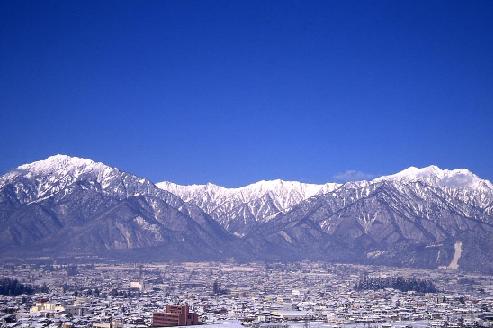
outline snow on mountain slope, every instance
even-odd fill
[[[260,181],[244,187],[232,188],[226,188],[212,184],[184,186],[169,182],[156,183],[157,186],[180,197],[186,202],[195,204],[213,217],[224,227],[231,232],[243,235],[249,231],[256,223],[268,221],[277,215],[288,212],[295,205],[314,196],[326,194],[340,188],[353,188],[358,194],[350,198],[359,198],[368,195],[375,184],[387,182],[406,192],[412,191],[418,195],[425,195],[423,188],[432,187],[439,189],[452,205],[454,199],[460,200],[463,214],[472,216],[476,211],[493,214],[493,185],[487,180],[481,179],[466,169],[441,169],[436,166],[430,166],[425,168],[410,167],[395,174],[376,178],[370,181],[363,181],[349,182],[345,184],[327,183],[322,185],[280,180]],[[417,186],[413,189],[408,187],[413,184]],[[346,200],[350,202],[355,200]]]
[[[182,253],[208,258],[239,255],[243,257],[285,259],[311,257],[338,261],[365,262],[411,266],[447,266],[451,264],[455,243],[463,243],[462,256],[456,261],[459,268],[473,269],[478,266],[493,271],[493,230],[493,187],[490,181],[482,179],[466,169],[447,170],[432,166],[420,169],[412,167],[395,174],[368,181],[356,181],[343,184],[329,183],[322,185],[280,180],[262,181],[243,187],[227,188],[212,184],[183,186],[168,182],[154,184],[147,180],[95,161],[57,154],[47,159],[20,166],[0,177],[0,250],[11,252],[17,250],[32,252],[46,248],[50,250],[93,252],[150,248],[160,257],[179,257]],[[233,238],[232,233],[243,238]]]
[[[421,181],[433,186],[438,186],[444,188],[463,188],[472,189],[493,188],[493,185],[489,181],[480,178],[467,169],[455,169],[451,170],[447,169],[441,169],[436,166],[433,165],[423,168],[410,167],[395,174],[374,179],[373,181],[376,182],[387,180],[406,182]]]
[[[493,214],[493,184],[488,180],[482,179],[467,169],[441,169],[434,165],[419,169],[415,167],[411,167],[395,174],[374,179],[371,183],[386,182],[392,182],[399,186],[409,185],[413,183],[420,182],[428,186],[440,189],[450,200],[450,202],[459,201],[463,202],[466,207],[470,209],[479,209],[489,215]]]
[[[183,251],[187,251],[192,255],[206,254],[212,257],[219,256],[231,236],[214,220],[195,205],[185,203],[178,196],[158,188],[150,181],[95,161],[62,155],[55,155],[47,159],[20,166],[0,177],[0,251],[17,250],[31,252],[41,247],[61,251],[78,250],[100,252],[125,249],[130,250],[142,248],[162,248],[156,251],[159,255],[163,250],[178,257]]]
[[[23,203],[33,202],[50,196],[62,190],[76,181],[81,177],[90,175],[96,177],[97,181],[103,186],[107,185],[110,178],[117,175],[118,170],[112,168],[101,163],[94,162],[93,160],[77,158],[58,154],[43,160],[36,161],[32,163],[21,165],[14,170],[0,177],[0,188],[10,182],[15,182],[14,188],[19,200]]]
[[[78,181],[89,180],[95,189],[99,189],[108,194],[117,195],[121,197],[134,196],[159,191],[148,179],[140,178],[98,162],[89,159],[85,159],[58,154],[45,159],[22,165],[0,177],[0,188],[4,187],[6,184],[10,184],[18,200],[22,203],[28,203],[40,201],[58,193]],[[171,193],[161,195],[166,197],[167,202],[173,201],[174,204],[178,204],[182,201]]]
[[[251,226],[258,222],[267,220],[280,213],[285,212],[298,203],[320,193],[327,193],[337,188],[341,184],[331,183],[322,185],[301,183],[296,181],[286,181],[278,179],[269,181],[263,180],[243,187],[233,188],[226,188],[212,184],[184,186],[169,182],[162,182],[155,185],[180,197],[185,201],[196,205],[212,216],[228,230],[239,235],[245,234]]]
[[[249,232],[245,238],[251,249],[259,255],[275,253],[277,258],[290,257],[302,259],[307,256],[338,261],[368,262],[378,264],[398,264],[402,266],[413,266],[428,267],[449,266],[453,261],[455,245],[461,244],[461,257],[453,267],[470,270],[493,271],[493,210],[493,192],[491,182],[479,178],[468,170],[442,170],[436,167],[429,167],[421,169],[410,168],[394,175],[386,176],[369,181],[349,182],[326,194],[318,195],[303,201],[284,214],[280,214],[270,221],[260,224]]]

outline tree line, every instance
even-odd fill
[[[439,291],[431,280],[414,278],[405,278],[400,276],[398,277],[365,277],[358,281],[355,286],[355,290],[361,291],[362,290],[376,290],[388,288],[392,288],[403,292],[414,291],[420,293],[435,293]]]
[[[0,295],[9,296],[16,296],[25,294],[30,295],[36,293],[45,293],[49,292],[49,288],[45,285],[38,287],[34,287],[30,285],[26,285],[22,283],[16,279],[12,278],[0,278]]]

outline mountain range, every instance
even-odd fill
[[[170,182],[156,183],[95,161],[62,155],[56,155],[46,159],[19,166],[0,177],[0,251],[2,257],[89,255],[109,256],[123,259],[137,257],[142,260],[195,260],[235,258],[239,260],[291,260],[310,259],[356,263],[493,272],[493,184],[465,169],[446,170],[433,166],[419,169],[412,167],[395,174],[374,179],[343,183],[310,184],[282,180],[260,181],[244,187],[226,188],[212,184],[183,186]]]

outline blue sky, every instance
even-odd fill
[[[212,182],[228,186],[242,185],[261,179],[281,178],[321,183],[354,174],[366,176],[388,174],[413,165],[419,167],[434,164],[444,168],[468,168],[484,178],[493,179],[493,1],[99,1],[20,1],[0,1],[0,137],[1,141],[0,172],[57,153],[96,159],[156,181],[169,180],[184,184]]]

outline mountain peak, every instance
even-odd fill
[[[416,167],[412,166],[397,173],[392,175],[387,176],[385,177],[392,178],[409,178],[414,179],[418,177],[428,176],[433,175],[439,175],[439,174],[444,171],[437,166],[435,165],[429,165],[429,166],[421,168]]]
[[[491,187],[491,183],[488,181],[480,178],[467,169],[442,169],[435,165],[431,165],[423,168],[419,168],[412,166],[395,174],[381,177],[374,180],[375,181],[400,181],[407,182],[420,181],[428,184],[442,186],[440,187],[455,188],[470,188],[475,189],[485,185],[485,184]]]
[[[0,177],[0,187],[10,184],[14,184],[17,192],[23,195],[18,197],[25,202],[31,202],[38,199],[45,198],[70,185],[83,177],[92,179],[99,182],[105,187],[111,182],[112,177],[118,176],[122,172],[117,169],[108,166],[100,162],[61,154],[56,154],[45,159],[22,165]]]
[[[79,158],[61,154],[58,154],[51,156],[46,159],[35,161],[31,163],[21,165],[17,169],[29,171],[39,173],[50,173],[55,171],[66,170],[77,168],[104,169],[109,167],[102,163],[94,161],[90,159]]]

